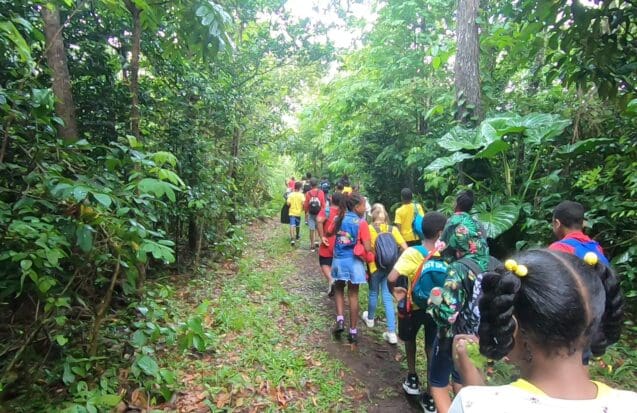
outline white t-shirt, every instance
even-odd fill
[[[598,395],[596,399],[588,400],[567,400],[552,398],[544,394],[541,390],[524,380],[518,380],[517,382],[503,386],[470,386],[462,389],[452,403],[449,413],[579,413],[637,413],[637,393],[613,389],[602,383],[594,382],[598,387]]]

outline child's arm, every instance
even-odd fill
[[[325,221],[326,223],[326,218],[324,214],[324,209],[317,217],[317,231],[319,236],[321,240],[324,245],[329,246],[329,242],[327,237],[325,236],[324,225]]]

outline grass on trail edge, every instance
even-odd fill
[[[209,328],[216,337],[217,344],[213,355],[207,355],[198,360],[183,360],[175,365],[179,375],[187,384],[187,389],[174,406],[182,411],[197,411],[196,406],[207,405],[212,412],[230,411],[352,411],[355,402],[346,394],[345,367],[340,361],[333,359],[316,344],[322,335],[329,331],[329,321],[313,308],[309,308],[305,297],[295,294],[289,286],[289,280],[296,276],[299,270],[293,264],[296,252],[290,249],[286,235],[287,227],[279,226],[273,231],[269,222],[266,228],[258,228],[243,258],[220,273],[207,272],[190,282],[186,288],[187,301],[194,306],[205,300],[211,300],[211,320]]]

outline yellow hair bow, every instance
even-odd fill
[[[528,269],[525,265],[519,264],[514,260],[513,259],[510,259],[506,260],[504,265],[507,270],[511,272],[512,272],[519,277],[524,277],[528,275]]]

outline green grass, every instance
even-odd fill
[[[211,328],[219,337],[219,346],[216,350],[215,368],[202,361],[196,368],[201,369],[202,377],[201,382],[210,395],[210,407],[212,411],[232,411],[233,407],[239,409],[245,406],[261,406],[264,411],[348,411],[351,407],[341,375],[345,368],[339,361],[331,359],[327,353],[315,347],[311,341],[313,332],[325,330],[326,322],[320,313],[307,310],[306,299],[286,290],[287,281],[297,270],[290,262],[292,258],[286,235],[287,227],[282,226],[267,237],[263,244],[249,249],[244,257],[239,261],[237,274],[223,281],[221,294],[213,301],[214,322]],[[214,278],[216,274],[210,273],[190,284],[197,296],[205,296],[201,291],[207,283],[205,279],[210,277]],[[217,409],[217,400],[224,399],[230,394],[229,401]],[[295,319],[302,319],[304,323],[297,323]]]

